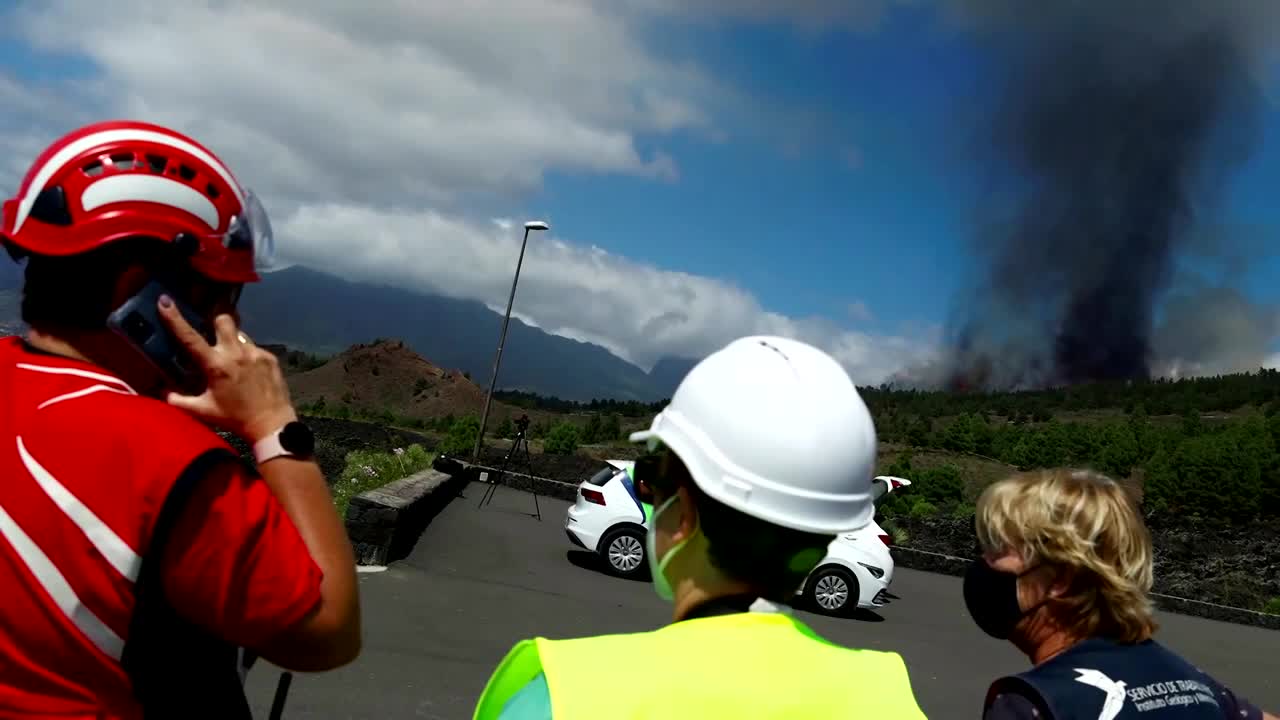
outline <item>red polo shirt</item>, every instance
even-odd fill
[[[189,415],[160,401],[137,395],[124,381],[93,365],[32,350],[19,337],[0,340],[0,576],[0,717],[133,718],[141,714],[119,662],[134,604],[133,585],[154,524],[171,486],[197,457],[214,448],[232,449],[220,437]],[[169,601],[183,616],[232,643],[251,647],[298,622],[319,602],[321,575],[296,529],[264,482],[241,468],[226,482],[202,481],[188,507],[203,506],[207,512],[185,512],[165,555],[164,578]]]

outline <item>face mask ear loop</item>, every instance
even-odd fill
[[[1022,613],[1022,618],[1029,617],[1056,599],[1050,591],[1046,591],[1045,595],[1036,603]],[[1018,580],[1046,566],[1045,563],[1041,562],[1023,571],[1016,576]]]
[[[677,553],[684,548],[695,535],[700,532],[700,527],[695,526],[693,532],[670,548],[662,558],[657,558],[656,549],[656,530],[659,517],[667,511],[678,498],[678,494],[674,494],[655,509],[646,538],[646,556],[649,566],[655,591],[662,599],[669,601],[674,600],[674,591],[666,574],[666,569]]]

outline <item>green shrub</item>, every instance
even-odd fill
[[[551,429],[544,443],[544,452],[548,454],[570,455],[577,451],[580,441],[579,428],[569,421],[562,421]]]
[[[880,524],[884,531],[889,534],[894,545],[902,546],[907,544],[909,540],[909,535],[906,530],[901,527],[896,523],[892,521],[887,521]]]
[[[514,437],[516,433],[516,429],[513,421],[510,416],[505,416],[492,431],[492,436],[498,438],[505,439]]]
[[[417,443],[404,448],[397,448],[390,452],[359,450],[348,453],[346,457],[346,465],[341,475],[334,481],[332,492],[336,508],[341,516],[345,516],[350,499],[359,494],[427,469],[431,466],[434,456]]]
[[[612,442],[622,438],[621,419],[617,413],[611,413],[606,418],[601,429],[601,436],[600,440],[603,442]]]
[[[947,505],[962,500],[964,493],[964,482],[960,468],[950,464],[944,464],[910,474],[904,476],[913,481],[911,492],[937,506]]]
[[[465,456],[470,454],[474,448],[479,430],[479,418],[469,415],[458,419],[448,428],[446,436],[440,446],[440,451],[451,456]]]
[[[922,498],[916,501],[912,506],[909,515],[914,518],[927,518],[936,516],[938,513],[938,507],[928,500]]]
[[[594,444],[603,440],[602,433],[603,425],[601,417],[598,413],[592,413],[588,418],[580,433],[580,438],[583,443],[588,444]]]
[[[539,439],[547,437],[552,428],[547,421],[543,420],[532,424],[525,436],[531,439]]]
[[[902,491],[899,490],[882,497],[878,504],[878,512],[886,516],[897,516],[909,512],[911,505],[911,500],[903,495]]]
[[[1276,597],[1267,602],[1262,608],[1262,612],[1275,615],[1280,615],[1280,597]]]

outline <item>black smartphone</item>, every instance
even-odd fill
[[[212,329],[200,315],[157,281],[152,281],[110,314],[106,325],[142,354],[180,390],[189,393],[201,393],[205,385],[205,376],[195,360],[167,326],[158,309],[160,295],[169,295],[187,322],[211,344],[215,343]]]

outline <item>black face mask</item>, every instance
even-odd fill
[[[1016,573],[994,569],[984,560],[980,558],[971,563],[964,577],[963,593],[966,606],[975,624],[988,635],[1001,640],[1007,640],[1021,619],[1038,609],[1045,600],[1024,611],[1019,605],[1017,583],[1019,578],[1035,570],[1038,566]]]

